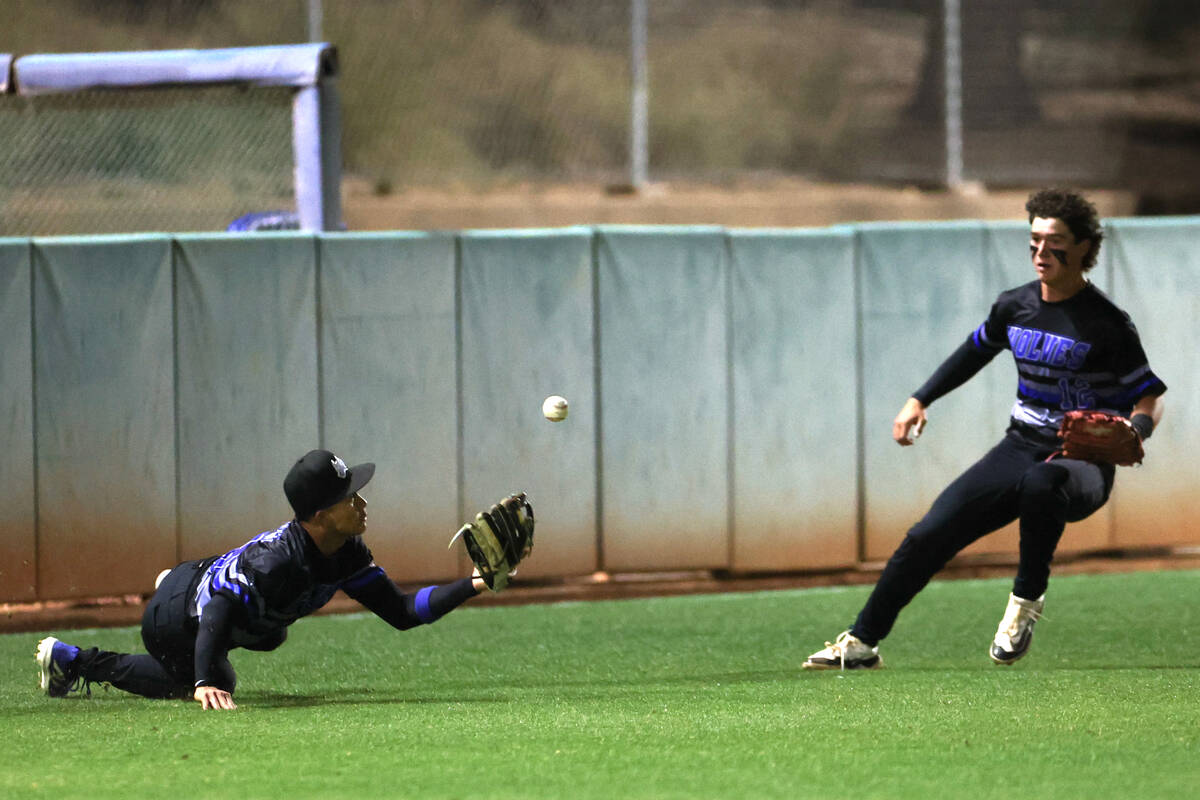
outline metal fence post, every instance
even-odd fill
[[[323,13],[322,0],[307,0],[307,33],[309,42],[319,42],[323,41],[322,25],[323,25]]]
[[[648,99],[646,62],[647,40],[647,0],[631,0],[631,69],[632,81],[630,163],[632,187],[636,190],[642,188],[647,180],[648,150]]]
[[[945,73],[945,101],[944,105],[946,153],[945,179],[948,189],[957,190],[963,186],[962,60],[961,39],[961,0],[943,0]]]

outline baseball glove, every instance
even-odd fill
[[[523,492],[510,496],[477,515],[473,521],[463,525],[450,541],[451,546],[461,536],[471,559],[489,589],[497,593],[507,586],[509,578],[521,561],[529,555],[533,548],[534,516],[532,507]]]
[[[1075,410],[1066,413],[1059,432],[1064,456],[1069,458],[1127,466],[1141,463],[1144,455],[1141,437],[1127,418],[1098,411]]]

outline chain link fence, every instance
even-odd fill
[[[962,179],[998,188],[1060,182],[1136,192],[1146,213],[1200,210],[1200,3],[1166,0],[647,0],[648,179],[737,184],[778,177],[940,186],[947,178],[945,9],[952,3],[960,16]],[[0,54],[283,44],[307,40],[314,8],[318,8],[321,36],[339,48],[344,174],[355,187],[382,195],[419,186],[470,192],[529,183],[619,185],[630,181],[631,0],[282,0],[269,4],[210,0],[7,0]],[[0,155],[0,233],[47,232],[48,218],[75,215],[61,230],[87,232],[150,225],[178,230],[207,226],[249,206],[272,207],[278,187],[269,177],[251,191],[250,175],[287,175],[260,146],[288,146],[287,136],[256,138],[270,113],[231,99],[204,98],[199,105],[220,110],[171,122],[147,110],[143,100],[112,100],[169,133],[130,133],[132,124],[95,122],[105,111],[91,98],[46,110],[11,96],[0,99],[0,134],[21,146]],[[198,204],[225,198],[208,216],[154,216],[174,191]],[[152,165],[165,183],[134,212],[127,191],[147,180]],[[174,139],[194,163],[167,167],[160,148]],[[73,133],[48,135],[72,123],[48,118],[80,119],[95,141],[87,145]],[[42,188],[77,186],[58,200],[37,199]],[[75,155],[89,148],[105,168],[85,169]],[[111,213],[84,213],[115,193]],[[133,162],[128,173],[112,165],[123,154]],[[221,134],[231,143],[221,150],[210,142]]]
[[[74,93],[27,98],[7,97],[0,112],[0,140],[6,143],[0,154],[0,235],[43,235],[103,232],[221,230],[241,214],[266,209],[293,208],[291,129],[291,91],[280,89],[205,88]]]

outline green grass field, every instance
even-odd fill
[[[985,653],[1007,599],[1007,580],[936,581],[912,603],[881,650],[888,668],[876,672],[802,673],[799,663],[852,619],[870,587],[695,596],[518,607],[463,608],[433,626],[399,634],[369,615],[326,616],[299,621],[285,646],[272,655],[235,651],[240,684],[235,712],[205,712],[183,701],[149,701],[96,687],[90,699],[51,700],[36,691],[35,634],[0,635],[0,796],[118,798],[182,796],[298,798],[451,797],[592,798],[1021,797],[1188,797],[1200,779],[1200,571],[1055,578],[1030,656],[1012,668],[994,667]],[[135,629],[53,632],[73,644],[140,648]]]

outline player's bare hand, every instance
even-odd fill
[[[202,709],[212,709],[231,710],[237,707],[233,701],[232,695],[228,692],[213,686],[200,686],[195,689],[194,699],[201,704]]]
[[[921,434],[926,424],[927,420],[923,404],[915,398],[910,397],[905,404],[893,422],[893,439],[902,446],[911,446]]]

